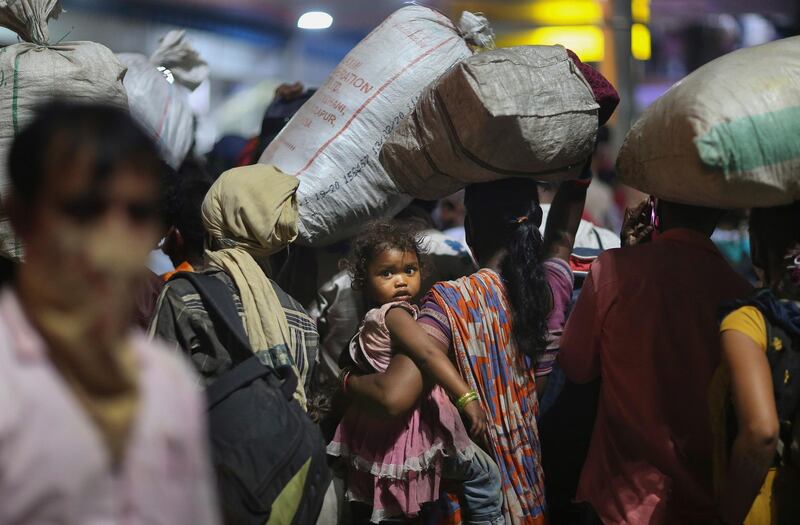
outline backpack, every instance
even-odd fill
[[[800,469],[800,336],[792,337],[781,327],[773,323],[765,317],[767,332],[767,356],[772,374],[773,388],[780,427],[778,447],[778,456],[781,465],[793,465]]]
[[[779,438],[775,466],[792,466],[800,469],[800,336],[789,333],[776,319],[772,319],[768,312],[759,306],[758,298],[771,293],[767,288],[755,292],[751,299],[735,302],[733,307],[724,309],[728,313],[744,305],[757,307],[764,318],[766,330],[767,349],[766,353],[772,377],[773,391],[779,423]],[[728,440],[728,451],[730,454],[738,429],[734,406],[730,397],[727,402],[725,422]]]
[[[220,338],[232,357],[234,365],[207,388],[208,416],[212,459],[217,474],[220,502],[225,522],[238,525],[303,525],[316,523],[331,477],[327,464],[325,444],[318,426],[314,425],[293,397],[298,379],[290,367],[274,367],[265,365],[253,353],[229,290],[225,283],[210,275],[182,272],[175,275],[173,279],[187,279],[198,292]]]

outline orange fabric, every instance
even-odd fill
[[[162,277],[163,281],[166,282],[170,280],[174,275],[180,272],[190,272],[194,274],[195,270],[189,262],[184,261],[174,270],[170,272],[165,273]]]

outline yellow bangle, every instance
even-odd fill
[[[478,400],[479,398],[478,394],[474,391],[468,391],[457,399],[456,406],[460,409],[464,409],[470,402]]]

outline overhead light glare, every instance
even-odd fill
[[[320,11],[311,11],[303,14],[298,20],[297,27],[301,29],[316,30],[326,29],[331,27],[333,22],[333,17],[328,13]]]
[[[496,38],[496,47],[507,47],[533,45],[549,45],[560,44],[576,53],[583,62],[602,62],[604,58],[604,49],[605,43],[603,31],[600,27],[591,25],[581,26],[556,26],[542,27],[532,30],[509,34]]]

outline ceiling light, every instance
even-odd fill
[[[333,19],[331,15],[325,12],[317,11],[311,11],[303,14],[298,20],[297,27],[303,29],[310,29],[314,30],[330,28],[333,22]]]

